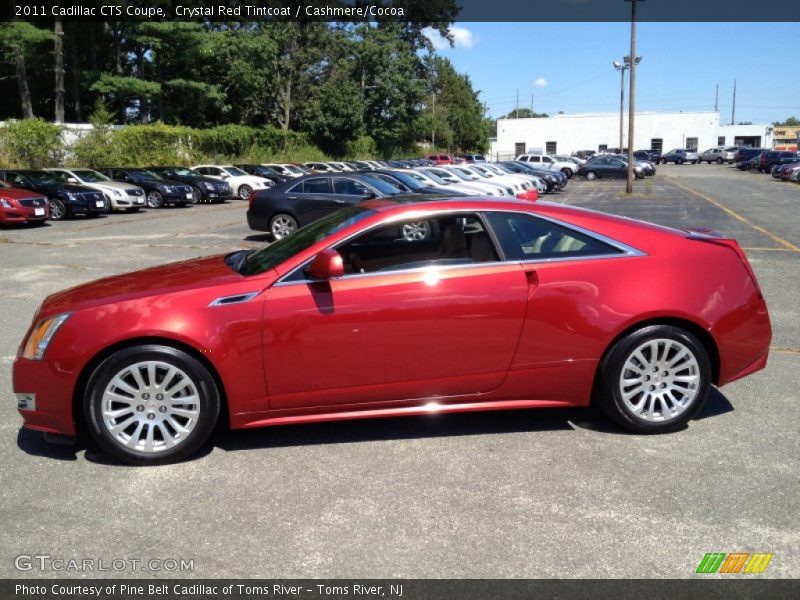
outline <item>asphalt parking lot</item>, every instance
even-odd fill
[[[660,166],[656,179],[637,182],[634,198],[622,198],[620,181],[572,181],[564,192],[545,198],[680,227],[707,226],[738,239],[747,252],[767,298],[775,331],[768,369],[713,393],[699,417],[680,433],[651,437],[626,434],[593,410],[540,410],[333,423],[233,432],[220,428],[211,446],[190,462],[151,469],[111,464],[92,447],[49,447],[36,434],[21,430],[11,391],[11,363],[34,311],[47,294],[93,279],[166,262],[260,245],[265,239],[246,228],[244,201],[62,222],[38,229],[0,229],[0,328],[0,386],[4,397],[0,427],[0,517],[5,533],[0,541],[0,577],[115,576],[120,573],[18,572],[13,559],[20,554],[43,554],[66,559],[173,558],[194,560],[193,572],[165,574],[202,577],[591,577],[692,577],[705,552],[773,552],[775,556],[762,577],[800,577],[800,410],[800,221],[800,186],[718,165]],[[124,575],[150,577],[166,573],[139,571]]]

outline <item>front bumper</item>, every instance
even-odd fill
[[[145,207],[145,194],[139,195],[126,194],[122,196],[115,196],[110,194],[106,196],[110,202],[112,209],[143,208]]]
[[[51,364],[47,360],[39,361],[17,358],[13,364],[12,385],[18,406],[18,411],[23,419],[23,427],[44,432],[74,436],[76,432],[72,407],[72,397],[74,386],[74,373],[62,370],[63,365]]]
[[[47,207],[14,207],[10,208],[0,207],[0,223],[21,223],[19,224],[41,222],[47,220],[49,216]],[[36,214],[38,210],[41,214]]]

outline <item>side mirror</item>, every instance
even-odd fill
[[[373,199],[377,197],[376,193],[372,191],[367,191],[362,194],[362,200],[368,200]]]
[[[325,249],[316,255],[305,271],[310,277],[320,280],[328,280],[332,278],[342,276],[344,272],[343,260],[340,254],[336,251],[332,249]]]

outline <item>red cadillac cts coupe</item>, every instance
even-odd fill
[[[11,224],[24,224],[41,225],[49,219],[49,203],[46,197],[31,191],[9,186],[4,182],[0,181],[0,225]]]
[[[751,267],[735,241],[548,203],[471,199],[423,201],[374,200],[333,213],[264,248],[167,265],[86,284],[48,297],[36,314],[14,364],[13,385],[25,427],[73,437],[83,427],[110,456],[135,464],[172,462],[190,455],[207,439],[221,412],[234,429],[303,422],[468,411],[597,405],[622,426],[641,434],[678,430],[702,408],[712,384],[720,386],[765,367],[772,333],[767,308]],[[424,239],[407,240],[402,234],[404,224],[427,223]]]

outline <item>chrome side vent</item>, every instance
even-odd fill
[[[256,297],[259,293],[258,291],[253,292],[221,297],[214,300],[208,305],[209,307],[222,306],[244,303],[249,301]]]

